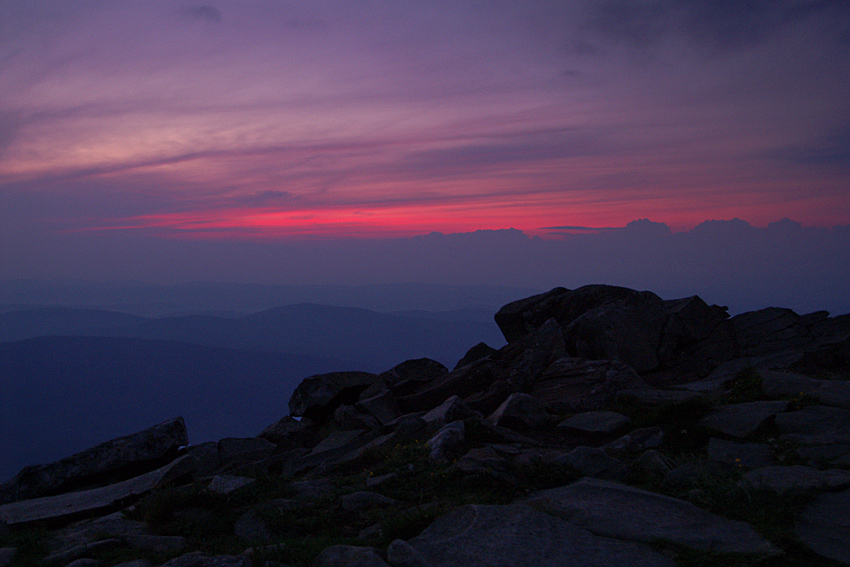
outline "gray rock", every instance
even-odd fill
[[[547,425],[551,420],[542,402],[533,396],[522,393],[514,393],[505,400],[488,419],[493,424],[512,429],[525,430],[536,429]]]
[[[685,489],[700,486],[706,483],[710,483],[723,478],[737,478],[741,471],[739,467],[728,463],[710,460],[688,462],[674,468],[665,475],[663,482],[663,486],[668,489]]]
[[[381,425],[377,419],[371,414],[361,410],[355,406],[349,405],[340,405],[334,412],[333,420],[342,430],[377,430]]]
[[[196,551],[179,556],[164,563],[161,567],[252,567],[252,562],[246,555],[234,556],[227,555],[211,556],[202,552]]]
[[[753,434],[771,418],[777,414],[783,412],[788,408],[789,402],[785,401],[764,401],[726,405],[718,407],[699,421],[699,425],[708,429],[738,438],[744,438]]]
[[[510,483],[514,482],[512,478],[507,474],[508,470],[508,460],[491,446],[486,446],[473,449],[468,452],[458,459],[452,466],[452,470],[459,470],[469,474],[476,474],[500,479]]]
[[[847,544],[850,539],[850,490],[835,494],[821,494],[802,512],[795,526],[795,532],[805,545],[820,555],[845,564],[850,564],[850,548]]]
[[[777,549],[745,523],[726,519],[712,514],[685,501],[607,481],[585,478],[571,485],[539,492],[528,498],[525,502],[548,512],[599,535],[625,540],[650,543],[659,540],[671,541],[692,548],[724,553],[775,553]]]
[[[850,409],[850,380],[823,380],[818,387],[807,393],[821,402],[820,403],[829,406]]]
[[[850,444],[850,410],[819,405],[806,406],[800,410],[776,415],[775,424],[783,439],[806,445]]]
[[[158,553],[178,553],[186,548],[186,539],[180,536],[167,536],[140,534],[133,534],[124,536],[124,540],[129,547]]]
[[[430,449],[430,455],[432,459],[440,462],[444,462],[448,461],[450,456],[456,449],[462,445],[465,439],[465,427],[463,421],[455,421],[447,424],[442,428],[430,439],[425,443]]]
[[[650,427],[635,430],[607,444],[603,447],[606,452],[615,456],[637,455],[649,449],[658,449],[663,443],[664,437],[664,433],[662,429],[657,427]]]
[[[128,480],[100,488],[10,503],[0,506],[0,520],[9,525],[15,525],[40,520],[57,521],[72,517],[99,515],[119,509],[127,501],[140,496],[158,487],[166,485],[193,472],[193,462],[184,455],[161,468]]]
[[[146,559],[136,559],[127,562],[123,562],[115,565],[114,567],[154,567],[150,560]]]
[[[641,409],[652,409],[667,405],[682,404],[698,400],[703,396],[698,392],[694,392],[680,389],[674,390],[650,389],[646,388],[640,389],[634,389],[630,388],[617,391],[615,399],[617,403],[622,404]]]
[[[312,479],[294,482],[290,485],[295,492],[295,498],[303,500],[320,500],[332,494],[334,490],[334,486],[330,479],[326,478]]]
[[[73,561],[103,550],[123,546],[124,542],[120,539],[114,538],[110,538],[88,543],[84,543],[49,554],[44,559],[44,564],[67,564]]]
[[[27,466],[11,480],[0,487],[0,503],[4,503],[53,495],[83,487],[101,486],[132,478],[163,466],[176,457],[178,448],[188,444],[188,437],[183,417],[177,417],[140,432],[106,442],[50,464]]]
[[[250,510],[240,516],[237,520],[234,526],[234,534],[241,539],[249,543],[260,544],[270,542],[272,537],[267,525],[256,511]]]
[[[66,567],[98,567],[104,563],[99,560],[91,558],[82,558],[73,561],[67,564]]]
[[[343,545],[336,545],[327,548],[320,553],[314,561],[313,567],[390,567],[378,553],[374,548]]]
[[[217,442],[212,441],[195,446],[189,447],[186,452],[188,456],[194,463],[196,477],[200,478],[207,477],[212,475],[221,468],[221,462],[219,458],[218,446]]]
[[[558,424],[558,428],[572,429],[589,433],[611,434],[628,426],[631,422],[630,418],[616,412],[608,411],[591,411],[577,414],[565,420]]]
[[[310,447],[314,444],[313,439],[313,435],[310,430],[313,424],[311,420],[304,418],[297,420],[290,416],[286,416],[265,428],[258,436],[284,448]]]
[[[394,472],[386,474],[368,478],[366,481],[366,485],[369,487],[380,486],[378,485],[382,484],[387,481],[398,477],[398,474]]]
[[[469,505],[460,508],[437,519],[417,537],[407,541],[395,540],[387,549],[388,561],[394,567],[497,567],[523,565],[533,565],[543,567],[609,567],[615,565],[628,565],[632,567],[672,567],[675,563],[646,545],[599,537],[557,518],[522,505],[498,506]]]
[[[289,402],[290,415],[298,417],[305,417],[318,422],[322,422],[328,418],[339,405],[354,403],[366,388],[381,379],[377,376],[368,372],[339,372],[316,375],[304,379],[294,391]]]
[[[468,350],[464,356],[459,360],[454,369],[461,368],[482,359],[490,356],[499,351],[489,346],[485,342],[480,342]]]
[[[244,477],[231,475],[218,475],[213,477],[207,486],[207,490],[215,494],[225,495],[230,494],[239,489],[250,485],[256,483],[256,479],[248,477]]]
[[[356,407],[360,410],[372,415],[382,426],[390,423],[400,416],[401,412],[394,395],[387,388],[381,392],[368,398],[357,401]]]
[[[637,469],[645,473],[655,477],[662,477],[669,473],[671,469],[670,461],[656,451],[651,449],[642,453],[635,462]]]
[[[218,448],[219,458],[221,466],[226,466],[230,464],[260,461],[272,455],[276,449],[276,445],[266,439],[254,437],[255,438],[227,438],[221,439],[218,443]]]
[[[3,548],[0,548],[0,567],[8,567],[12,562],[17,553],[17,549],[13,547],[7,547]]]
[[[625,389],[650,389],[649,385],[644,382],[630,366],[620,362],[605,360],[588,360],[576,358],[560,358],[550,365],[532,387],[530,393],[542,401],[547,409],[555,413],[572,413],[602,409],[606,405],[614,401],[618,392]]]
[[[347,431],[336,431],[332,432],[321,442],[313,448],[310,455],[316,455],[320,454],[327,455],[333,453],[347,452],[359,445],[358,440],[366,432],[362,430],[349,430]]]
[[[624,464],[617,459],[610,456],[601,448],[593,448],[581,446],[560,457],[553,459],[550,463],[569,466],[584,475],[599,478],[620,480],[625,477],[627,470]]]
[[[396,500],[378,493],[365,491],[360,491],[340,497],[340,503],[343,509],[349,511],[355,511],[381,507],[392,506],[400,502]]]
[[[792,490],[825,489],[840,489],[850,487],[850,471],[838,469],[822,470],[804,466],[796,465],[792,466],[771,466],[753,470],[744,475],[741,482],[742,486],[772,490],[780,493]]]
[[[817,388],[821,381],[801,374],[784,371],[763,370],[759,372],[762,380],[762,389],[769,398],[778,398],[791,397],[806,393]]]
[[[442,404],[426,413],[421,417],[427,424],[428,431],[437,431],[445,425],[452,422],[465,419],[475,414],[463,401],[459,396],[453,395],[447,399]]]
[[[400,387],[407,383],[426,383],[448,373],[448,369],[442,364],[436,361],[426,358],[408,360],[381,374],[380,377],[394,390]]]
[[[710,459],[732,465],[742,470],[747,470],[769,466],[773,464],[773,450],[769,445],[761,443],[741,443],[710,437],[707,450]]]

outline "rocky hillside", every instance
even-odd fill
[[[573,290],[560,288],[504,306],[495,318],[509,344],[498,350],[479,343],[451,371],[430,359],[406,361],[382,374],[343,372],[307,377],[292,394],[287,415],[256,436],[190,446],[184,422],[178,418],[50,464],[28,467],[0,489],[0,565],[209,566],[285,565],[402,567],[543,565],[548,566],[823,566],[850,566],[850,316],[831,317],[825,312],[802,315],[777,307],[730,317],[724,307],[709,306],[696,296],[667,302],[650,293],[609,286],[588,286]]]

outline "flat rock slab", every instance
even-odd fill
[[[703,395],[698,392],[689,391],[678,389],[674,390],[650,389],[625,389],[618,392],[616,396],[616,402],[641,408],[648,409],[675,404],[682,404],[700,399]]]
[[[758,553],[769,554],[777,551],[770,543],[759,535],[746,523],[726,519],[708,512],[688,502],[620,484],[601,480],[585,478],[571,485],[539,492],[523,501],[599,535],[625,540],[650,543],[659,540],[671,541],[688,547],[723,553]]]
[[[565,420],[558,424],[558,428],[570,429],[589,433],[610,434],[615,432],[629,425],[631,421],[628,417],[616,412],[608,411],[592,411],[577,414]]]
[[[256,479],[252,478],[232,475],[218,475],[213,477],[207,487],[207,490],[215,494],[226,495],[232,493],[241,488],[255,483]]]
[[[316,558],[312,567],[389,567],[374,548],[343,545],[336,545],[324,549]]]
[[[846,542],[850,541],[850,490],[835,494],[821,494],[802,512],[795,528],[796,535],[813,551],[825,557],[850,565],[850,545]]]
[[[108,484],[111,482],[96,482],[107,478],[114,482],[128,479],[156,469],[164,465],[176,455],[178,448],[188,444],[188,436],[183,417],[177,417],[137,433],[108,441],[50,464],[25,467],[14,479],[0,486],[0,503],[30,499],[59,494],[85,485]]]
[[[699,421],[700,426],[738,438],[743,438],[753,434],[769,419],[782,412],[788,408],[789,402],[785,401],[765,401],[726,405],[718,407],[711,413]]]
[[[820,401],[824,405],[848,409],[850,409],[850,380],[822,380],[820,386],[807,393]]]
[[[768,489],[778,492],[784,492],[797,489],[801,490],[816,489],[840,489],[850,487],[850,471],[840,469],[820,470],[805,466],[770,466],[765,468],[755,469],[745,474],[742,479],[745,486]]]
[[[391,543],[387,551],[388,563],[396,567],[492,567],[515,566],[567,567],[609,567],[615,565],[627,565],[631,567],[672,567],[675,563],[647,545],[600,537],[557,518],[523,505],[495,506],[468,505],[440,517],[418,536],[408,541],[397,540]]]
[[[183,456],[162,468],[109,486],[50,497],[45,497],[11,503],[0,506],[0,520],[9,525],[14,525],[43,520],[61,520],[84,516],[89,516],[123,507],[132,500],[179,477],[192,473],[194,469],[192,460],[187,456]]]
[[[783,439],[806,445],[850,444],[850,410],[822,405],[811,405],[796,411],[776,415],[775,424]]]

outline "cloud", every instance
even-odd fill
[[[816,139],[807,144],[789,146],[768,152],[769,156],[788,162],[810,166],[835,166],[843,168],[850,167],[850,126]]]
[[[222,20],[222,14],[216,7],[208,5],[195,5],[191,6],[185,6],[179,9],[179,13],[186,21],[196,21],[214,23],[220,23]]]

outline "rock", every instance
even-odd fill
[[[369,487],[379,486],[380,485],[387,481],[398,477],[398,474],[394,472],[385,474],[373,477],[370,476],[366,481],[366,485]]]
[[[621,480],[626,476],[627,470],[623,463],[617,459],[610,456],[601,448],[593,448],[581,446],[560,457],[551,460],[551,464],[559,464],[568,466],[586,476],[615,480]]]
[[[256,483],[256,479],[247,477],[228,475],[218,475],[213,477],[207,486],[207,490],[215,494],[225,495],[230,494],[242,488],[250,485]]]
[[[447,424],[438,431],[426,444],[430,449],[430,454],[431,458],[439,462],[444,462],[448,461],[450,456],[456,449],[462,445],[465,439],[465,427],[463,421],[455,421]]]
[[[237,537],[246,542],[256,544],[263,544],[271,541],[272,537],[266,524],[255,510],[249,510],[240,516],[237,520],[234,526],[234,532]]]
[[[615,398],[616,402],[620,404],[646,410],[659,408],[664,406],[694,402],[702,398],[701,393],[684,390],[640,389],[633,389],[629,388],[618,391]]]
[[[392,506],[400,502],[375,492],[361,491],[346,495],[340,498],[340,503],[344,510],[349,511],[356,511],[380,507]]]
[[[505,373],[493,360],[483,359],[459,369],[413,386],[411,394],[397,388],[392,388],[402,411],[409,413],[430,410],[452,396],[457,396],[463,399],[488,389],[495,380],[502,378]]]
[[[707,450],[710,459],[732,465],[742,470],[747,470],[766,467],[773,464],[773,451],[769,445],[761,443],[741,443],[710,437]]]
[[[377,375],[365,372],[359,372],[349,371],[315,375],[304,379],[294,391],[289,402],[290,415],[298,417],[304,417],[320,423],[325,421],[339,405],[355,403],[360,395],[366,388],[380,379]]]
[[[764,370],[758,373],[761,376],[762,388],[766,396],[773,399],[787,397],[791,397],[806,393],[816,388],[822,382],[804,375],[791,372]]]
[[[414,415],[408,415],[402,417],[395,422],[395,427],[394,436],[400,441],[404,441],[412,439],[417,436],[420,432],[424,431],[429,424],[425,420],[418,416]]]
[[[753,402],[727,405],[718,407],[698,422],[700,426],[738,438],[743,438],[752,435],[771,418],[787,409],[790,403],[786,401],[765,401],[763,402]]]
[[[218,443],[213,441],[187,448],[185,453],[192,461],[194,465],[196,477],[200,478],[207,477],[212,475],[221,468],[221,462],[219,458]]]
[[[540,428],[550,423],[550,418],[542,402],[529,394],[515,393],[510,396],[488,419],[492,424],[522,431]]]
[[[327,548],[318,555],[313,563],[313,567],[390,567],[382,558],[374,548],[343,545],[336,545]]]
[[[113,567],[154,567],[150,560],[146,559],[137,559],[131,561],[119,563]]]
[[[425,358],[420,358],[406,361],[383,373],[380,376],[394,392],[405,389],[405,385],[422,384],[444,375],[448,373],[448,369],[442,364],[436,361]]]
[[[659,361],[664,368],[678,368],[680,372],[701,378],[706,376],[717,366],[734,357],[736,346],[734,334],[726,307],[709,306],[696,295],[688,298],[664,301],[666,316],[658,347]]]
[[[0,549],[0,567],[9,567],[12,563],[17,553],[17,549],[13,547],[5,547]]]
[[[808,392],[807,393],[826,406],[837,407],[846,409],[850,409],[850,380],[823,380],[818,387]]]
[[[98,567],[104,564],[102,561],[90,558],[82,558],[73,561],[67,564],[66,567]]]
[[[635,430],[605,445],[604,450],[609,454],[616,456],[638,455],[649,449],[655,449],[663,445],[664,433],[659,427],[649,427]]]
[[[140,432],[112,440],[47,465],[28,466],[10,481],[0,486],[0,503],[5,503],[53,495],[72,490],[102,486],[128,479],[161,467],[175,458],[180,447],[188,444],[188,437],[183,417],[177,417]]]
[[[163,564],[161,567],[252,567],[252,563],[249,558],[243,555],[237,556],[224,555],[216,556],[211,556],[197,550],[196,552],[191,552],[170,560]]]
[[[341,405],[335,409],[333,420],[342,430],[377,430],[381,425],[374,416],[351,405]]]
[[[600,409],[614,401],[617,392],[626,389],[650,389],[649,385],[642,380],[631,367],[619,362],[604,360],[587,360],[575,358],[561,358],[550,365],[531,389],[530,393],[544,403],[547,409],[554,413],[573,413]]]
[[[796,534],[804,544],[816,553],[844,564],[850,564],[850,548],[847,544],[850,539],[850,490],[835,494],[820,494],[800,515],[799,519],[794,528]]]
[[[265,428],[258,436],[286,449],[303,448],[312,447],[315,443],[314,436],[311,430],[312,424],[311,420],[303,418],[299,421],[290,416],[286,416]]]
[[[570,291],[559,286],[546,293],[536,295],[510,303],[502,307],[494,316],[496,322],[505,338],[509,343],[515,341],[532,332],[550,318],[558,314],[560,300]]]
[[[334,492],[334,486],[330,479],[325,478],[315,479],[293,482],[291,486],[295,492],[295,498],[302,500],[309,500],[313,501],[320,500],[329,496]]]
[[[141,534],[129,534],[123,538],[129,547],[143,550],[159,554],[167,554],[178,553],[186,548],[186,540],[180,536],[168,536]]]
[[[40,520],[65,521],[69,519],[89,516],[115,510],[155,488],[163,486],[193,473],[193,461],[183,456],[161,468],[128,480],[104,487],[54,496],[21,501],[0,505],[0,520],[9,525],[23,524]]]
[[[608,411],[594,411],[590,412],[579,413],[563,421],[556,426],[560,429],[569,429],[594,434],[611,434],[628,426],[631,422],[630,418],[616,412]]]
[[[805,445],[819,445],[850,444],[850,410],[819,405],[811,405],[797,411],[787,412],[777,415],[775,419],[775,426],[781,434],[780,438],[786,440]]]
[[[650,449],[642,453],[635,462],[637,469],[642,472],[656,478],[664,477],[671,469],[670,461],[654,450]]]
[[[455,367],[455,369],[461,368],[479,360],[490,356],[499,351],[489,346],[482,341],[468,350],[464,356],[459,360]]]
[[[683,490],[710,483],[722,478],[736,478],[740,471],[737,466],[723,462],[707,460],[701,461],[687,462],[672,469],[665,475],[662,486],[667,489],[674,489]]]
[[[850,487],[850,471],[838,469],[820,470],[804,466],[796,465],[792,466],[772,466],[756,469],[744,474],[740,485],[760,489],[769,489],[780,493],[792,490],[827,489],[840,489]]]
[[[771,554],[777,551],[772,544],[756,533],[749,525],[712,514],[685,501],[607,481],[585,478],[573,484],[535,493],[524,502],[534,506],[598,535],[623,540],[649,543],[660,540],[669,541],[692,548],[721,553],[746,553]]]
[[[243,463],[260,461],[272,455],[276,449],[276,445],[268,440],[261,438],[223,438],[218,443],[219,460],[222,467],[236,463]]]
[[[421,419],[426,421],[428,431],[436,431],[445,425],[452,422],[465,419],[475,414],[463,401],[460,397],[455,395],[448,398],[440,405],[424,414]]]
[[[395,398],[391,391],[384,389],[382,392],[361,400],[357,402],[356,406],[358,409],[371,415],[382,425],[390,423],[396,419],[401,415],[401,411]]]
[[[505,481],[509,484],[515,483],[514,479],[508,475],[508,460],[492,447],[486,446],[471,450],[458,459],[452,466],[452,469],[459,470],[469,474],[475,474],[499,479]]]
[[[801,334],[801,329],[799,325],[800,316],[789,309],[771,307],[756,311],[744,313],[731,318],[730,322],[733,326],[738,346],[738,355],[742,357],[763,355],[767,353],[798,348],[809,342]]]
[[[521,505],[499,506],[467,505],[440,517],[418,536],[407,541],[396,540],[387,548],[388,562],[395,567],[472,567],[530,565],[545,567],[609,567],[613,565],[628,565],[632,567],[673,567],[674,563],[647,545],[599,537],[552,516]]]
[[[62,564],[66,565],[73,561],[103,550],[123,546],[125,542],[116,538],[110,538],[89,543],[85,543],[75,546],[47,555],[43,560],[44,564]]]

